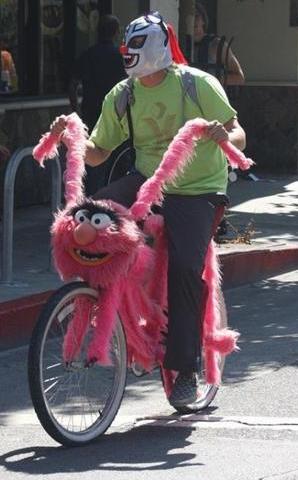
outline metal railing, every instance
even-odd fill
[[[33,147],[18,148],[10,158],[7,165],[5,173],[4,184],[3,213],[2,246],[2,272],[0,282],[2,284],[13,285],[13,235],[14,213],[14,198],[15,182],[16,176],[19,166],[24,158],[32,155]],[[58,155],[50,162],[51,166],[51,206],[53,212],[61,205],[62,185],[62,173]]]

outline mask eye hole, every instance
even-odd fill
[[[87,211],[89,210],[80,210],[76,212],[74,218],[75,222],[79,224],[79,223],[83,223],[88,222],[90,221],[88,217],[89,212]]]
[[[113,221],[109,215],[104,213],[95,213],[97,214],[93,214],[91,218],[91,223],[94,228],[99,229],[103,229],[113,224]]]
[[[141,35],[139,36],[135,36],[130,39],[127,45],[128,48],[138,49],[142,48],[145,42],[147,36],[145,35]]]

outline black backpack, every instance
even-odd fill
[[[214,34],[206,34],[198,45],[196,52],[195,51],[196,56],[194,66],[215,76],[219,80],[220,80],[224,87],[226,86],[228,57],[230,49],[233,40],[233,36],[228,43],[226,52],[225,59],[222,58],[223,54],[223,49],[226,42],[226,37],[222,36],[220,37]],[[209,46],[215,39],[219,39],[216,55],[216,63],[209,63]]]

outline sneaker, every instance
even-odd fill
[[[197,400],[198,394],[198,375],[194,371],[190,373],[186,374],[179,373],[177,377],[174,385],[173,390],[169,398],[169,402],[174,408],[179,407],[183,407],[193,403]]]

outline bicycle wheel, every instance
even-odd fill
[[[99,438],[111,424],[120,406],[126,384],[127,364],[126,341],[121,322],[119,318],[111,341],[110,354],[112,364],[108,366],[103,366],[96,364],[86,367],[86,349],[92,334],[92,322],[88,322],[88,330],[84,338],[80,351],[75,360],[66,364],[62,358],[63,340],[68,325],[74,314],[75,310],[81,303],[79,299],[84,299],[92,304],[97,300],[98,292],[82,282],[75,282],[65,285],[53,294],[43,309],[33,332],[29,348],[28,363],[28,372],[30,391],[33,405],[40,422],[49,435],[58,442],[67,446],[77,446],[89,443]]]
[[[198,389],[199,393],[199,400],[197,400],[194,406],[175,407],[178,413],[185,414],[205,409],[211,404],[215,397],[220,386],[208,384],[204,381],[205,376],[204,355],[204,351],[202,351],[201,363],[199,377],[199,385]],[[227,314],[225,302],[222,290],[220,292],[220,328],[224,328],[227,327]],[[221,374],[223,373],[225,361],[225,356],[219,354],[218,359],[218,363]]]

